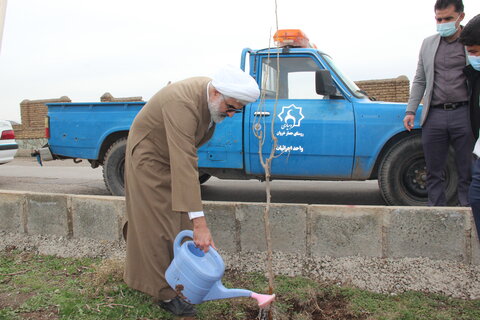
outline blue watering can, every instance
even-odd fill
[[[186,241],[182,244],[183,239],[187,237],[193,239],[193,231],[189,230],[182,230],[176,237],[174,243],[174,258],[167,270],[165,275],[168,283],[177,293],[184,300],[192,304],[199,304],[205,301],[238,297],[251,297],[257,300],[259,307],[264,308],[268,306],[275,299],[275,295],[265,295],[242,289],[227,289],[221,282],[225,269],[224,263],[221,257],[215,249],[211,247],[207,253],[196,247],[193,241]]]

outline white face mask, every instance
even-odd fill
[[[476,56],[468,55],[468,59],[470,64],[475,70],[480,71],[480,56]]]
[[[442,37],[448,37],[454,34],[457,30],[456,23],[460,17],[460,14],[459,16],[455,21],[446,23],[440,23],[442,24],[437,23],[437,31],[440,35]]]

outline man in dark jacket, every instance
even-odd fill
[[[465,47],[468,55],[469,65],[463,70],[467,77],[469,92],[470,113],[472,130],[474,130],[474,135],[477,140],[473,152],[477,159],[474,166],[471,186],[469,190],[469,199],[477,229],[477,233],[480,237],[480,158],[480,141],[479,137],[480,119],[480,104],[479,100],[480,96],[480,13],[470,20],[461,32],[460,41]]]

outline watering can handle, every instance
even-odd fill
[[[193,231],[191,230],[182,230],[176,237],[174,243],[174,256],[176,256],[178,251],[179,249],[180,251],[181,244],[184,238],[188,237],[189,238],[193,239]]]

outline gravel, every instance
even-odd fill
[[[358,256],[337,258],[327,257],[306,258],[295,255],[276,252],[273,258],[273,269],[275,274],[282,274],[292,276],[305,276],[341,285],[351,286],[375,292],[393,295],[408,291],[417,291],[441,294],[457,298],[468,299],[480,299],[480,265],[468,265],[457,262],[441,260],[434,260],[427,258],[403,258],[399,259],[363,257]],[[227,266],[245,271],[258,271],[262,272],[265,268],[266,255],[262,253],[244,253],[240,255],[222,254]]]
[[[480,265],[467,265],[459,262],[436,260],[421,258],[385,259],[356,256],[352,257],[334,258],[328,257],[308,258],[292,254],[274,253],[273,264],[274,273],[292,276],[305,276],[341,285],[348,285],[375,292],[394,295],[408,291],[417,291],[441,294],[457,298],[468,299],[480,299]],[[125,243],[84,239],[69,239],[65,237],[40,235],[28,235],[0,232],[0,251],[11,248],[62,257],[95,257],[121,259],[125,258]],[[265,253],[245,252],[234,254],[220,251],[227,267],[246,272],[254,271],[265,272]]]
[[[85,257],[116,258],[125,258],[125,242],[118,242],[81,238],[83,239],[68,239],[67,237],[46,235],[29,235],[0,232],[0,251],[13,248],[24,251],[33,251],[39,254],[46,255],[51,255],[61,257],[71,257],[76,258]]]

